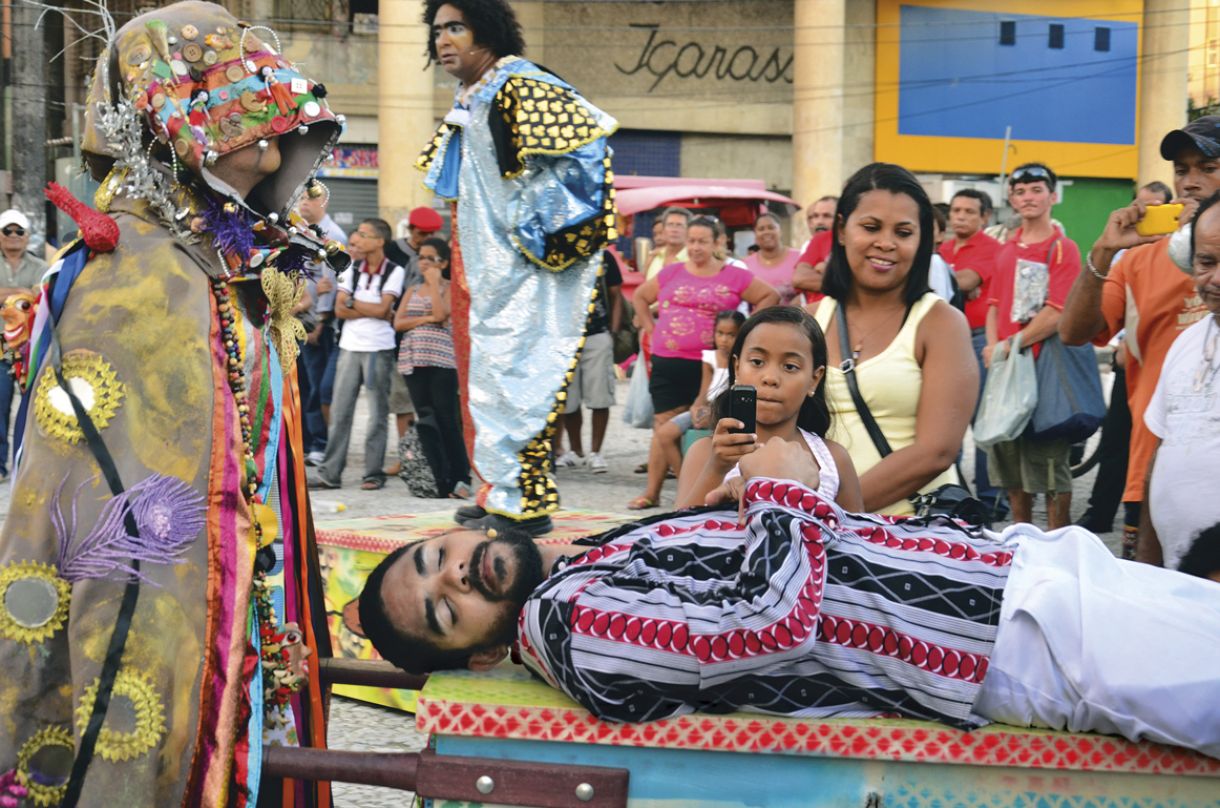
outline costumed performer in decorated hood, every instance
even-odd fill
[[[304,476],[295,358],[304,333],[292,310],[303,293],[305,264],[324,260],[343,267],[347,254],[324,241],[291,211],[301,193],[322,194],[313,177],[341,134],[343,120],[328,108],[325,87],[286,62],[276,33],[238,20],[218,4],[184,1],[138,15],[116,31],[103,3],[90,1],[81,13],[103,21],[106,46],[91,80],[82,150],[99,187],[94,211],[57,188],[48,194],[77,220],[83,238],[66,248],[45,278],[32,326],[22,449],[0,550],[0,787],[40,805],[252,805],[260,798],[282,805],[330,805],[327,785],[271,782],[259,775],[263,744],[324,746],[326,697],[308,663],[330,653]]]

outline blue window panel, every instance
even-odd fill
[[[616,176],[681,176],[681,133],[672,132],[620,129],[610,137],[609,144],[613,151],[612,164]],[[634,251],[633,236],[651,236],[652,218],[647,212],[635,215],[634,233],[622,233],[615,244],[624,257],[632,260]]]
[[[1000,21],[1000,37],[999,44],[1003,46],[1011,46],[1016,44],[1016,25],[1015,21],[1008,20]]]
[[[1009,124],[1015,139],[1127,145],[1134,144],[1138,58],[1138,24],[1106,20],[1109,51],[1097,49],[1099,27],[1096,20],[1015,15],[910,6],[901,6],[900,84],[898,130],[900,134],[951,137],[1002,138]],[[1063,26],[1064,48],[1047,48],[1047,24]],[[1014,23],[1013,45],[1002,45],[996,34],[1008,22]]]
[[[608,139],[613,152],[613,168],[617,176],[680,176],[681,134],[676,132],[670,132],[620,129]]]
[[[1063,24],[1050,24],[1048,31],[1048,47],[1054,49],[1063,49],[1065,46],[1065,30]]]
[[[1111,39],[1110,30],[1108,27],[1101,26],[1094,28],[1094,50],[1100,52],[1109,52],[1111,49]]]

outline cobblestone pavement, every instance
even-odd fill
[[[643,491],[645,477],[632,472],[635,466],[646,459],[650,432],[625,426],[621,419],[621,407],[614,407],[603,452],[609,471],[596,475],[583,468],[559,470],[558,478],[563,507],[617,513],[629,519],[625,504]],[[341,490],[314,492],[314,512],[317,528],[325,530],[327,523],[357,517],[452,510],[456,504],[453,500],[423,499],[410,496],[403,482],[391,478],[382,491],[364,491],[359,488],[367,414],[363,396],[357,412],[349,459]],[[366,751],[416,751],[424,748],[427,739],[415,730],[413,717],[396,711],[338,697],[334,698],[330,713],[329,742],[333,748]],[[386,789],[336,783],[334,787],[335,805],[341,808],[387,808],[409,804],[409,794]],[[1075,481],[1072,512],[1075,519],[1084,511],[1096,470]],[[0,484],[0,516],[7,516],[11,484]],[[972,479],[973,451],[970,445],[964,453],[964,473]],[[661,503],[667,507],[673,503],[675,482],[667,482]],[[1117,547],[1118,533],[1102,535],[1113,551]],[[1035,512],[1035,522],[1045,524],[1045,508],[1040,505]],[[626,383],[620,381],[617,392],[620,403],[626,398]],[[589,418],[585,418],[585,448],[589,447]],[[334,513],[337,502],[345,505],[345,511]],[[1108,385],[1110,380],[1107,373],[1102,380]]]

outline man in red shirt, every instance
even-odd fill
[[[1189,270],[1179,267],[1170,256],[1171,237],[1141,237],[1133,228],[1148,206],[1139,200],[1112,213],[1106,227],[1090,251],[1091,271],[1081,272],[1068,297],[1060,325],[1060,335],[1065,344],[1106,343],[1120,330],[1125,328],[1124,345],[1127,351],[1126,388],[1132,424],[1124,503],[1131,503],[1124,517],[1124,556],[1133,555],[1148,469],[1154,455],[1157,439],[1144,422],[1144,414],[1155,389],[1166,354],[1179,333],[1206,315],[1206,307],[1198,294]],[[1178,221],[1189,222],[1198,204],[1220,190],[1220,116],[1205,116],[1167,134],[1161,142],[1162,157],[1173,162],[1175,201],[1186,205]]]
[[[998,342],[1009,341],[1011,351],[1030,347],[1037,357],[1038,343],[1057,333],[1060,316],[1069,291],[1081,269],[1080,249],[1051,222],[1051,208],[1057,200],[1055,173],[1041,163],[1027,163],[1014,170],[1009,179],[1009,202],[1020,218],[1020,227],[999,250],[989,294],[984,361],[987,365]],[[1033,494],[1045,493],[1047,497],[1049,530],[1069,525],[1072,484],[1069,462],[1070,444],[1063,440],[1035,440],[1023,435],[1014,441],[993,445],[989,450],[990,470],[1008,492],[1014,522],[1032,522]]]
[[[953,236],[940,244],[938,252],[954,272],[959,288],[966,298],[965,313],[971,330],[973,347],[979,366],[980,396],[987,377],[982,357],[986,342],[986,320],[990,302],[990,284],[1000,243],[983,232],[992,211],[992,200],[986,192],[973,189],[962,189],[951,198],[949,213],[949,228]],[[996,521],[1003,520],[1007,514],[1007,504],[1001,500],[1002,490],[992,484],[989,477],[985,450],[975,447],[975,488],[977,497],[992,507]]]
[[[794,270],[793,287],[803,292],[806,304],[816,303],[824,297],[821,291],[822,282],[833,241],[833,230],[825,230],[814,234],[806,246]]]

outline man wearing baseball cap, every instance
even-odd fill
[[[1127,352],[1126,389],[1133,423],[1124,498],[1125,507],[1123,557],[1134,557],[1147,472],[1158,441],[1144,422],[1144,413],[1153,394],[1169,347],[1181,332],[1208,313],[1192,281],[1189,259],[1189,233],[1182,230],[1168,236],[1140,236],[1135,229],[1149,206],[1138,200],[1112,213],[1105,228],[1089,252],[1085,270],[1079,274],[1068,297],[1059,326],[1060,337],[1066,344],[1082,344],[1089,341],[1102,346],[1124,327]],[[1175,202],[1185,205],[1178,222],[1189,223],[1200,202],[1220,190],[1220,116],[1205,116],[1165,135],[1160,148],[1163,158],[1173,162]],[[1187,258],[1178,258],[1178,242],[1185,236]],[[1160,563],[1159,547],[1154,555],[1141,554],[1139,559]]]
[[[439,213],[432,208],[420,206],[411,210],[407,218],[408,231],[406,237],[397,239],[386,245],[385,252],[387,257],[406,269],[408,286],[417,284],[421,279],[417,260],[419,247],[424,240],[438,233],[444,226],[443,220]]]
[[[424,281],[418,263],[418,251],[424,240],[438,233],[443,227],[443,220],[439,213],[429,207],[420,206],[411,210],[407,217],[408,231],[407,237],[396,239],[386,244],[384,249],[387,259],[405,268],[405,290],[419,285]],[[395,417],[397,433],[400,440],[414,420],[415,411],[404,378],[395,371],[391,376],[389,410]],[[395,461],[384,470],[387,475],[397,475],[401,469],[401,461]],[[402,332],[397,332],[396,336],[395,355],[401,342]]]
[[[45,262],[28,252],[31,232],[31,222],[20,210],[9,209],[0,214],[0,248],[4,258],[0,272],[0,304],[11,295],[29,291],[38,284],[47,267]],[[7,479],[9,447],[8,441],[9,421],[14,390],[14,380],[11,374],[11,364],[5,360],[0,360],[0,483]]]

